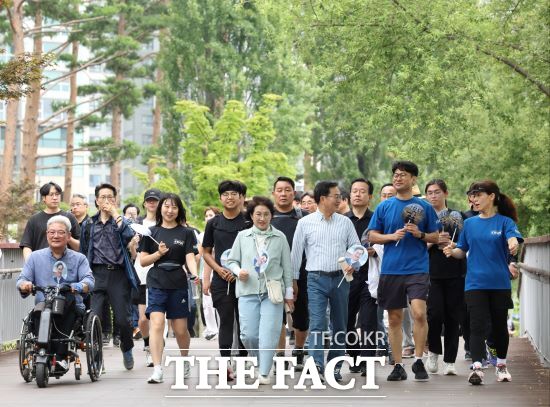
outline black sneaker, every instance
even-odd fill
[[[427,372],[421,359],[417,359],[412,366],[412,370],[415,375],[415,381],[426,381],[430,378]]]
[[[350,373],[357,373],[361,372],[361,367],[360,365],[358,366],[350,366],[349,369]]]
[[[407,378],[407,374],[402,365],[400,364],[396,364],[393,370],[387,378],[387,381],[397,381],[406,380]]]
[[[304,353],[303,349],[294,349],[292,352],[292,356],[297,358],[297,362],[295,367],[295,371],[302,371],[303,369],[304,357]]]

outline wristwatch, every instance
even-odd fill
[[[421,232],[419,239],[422,240],[424,239],[426,234],[424,233],[426,232]]]

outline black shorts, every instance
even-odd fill
[[[133,305],[146,305],[147,303],[146,298],[147,300],[146,291],[146,285],[143,284],[138,287],[137,293],[132,297],[132,301]]]
[[[298,295],[294,305],[294,311],[292,314],[293,328],[298,329],[300,331],[307,331],[309,328],[309,318],[308,301],[307,278],[307,272],[300,273],[300,278],[297,282],[298,288]]]
[[[390,275],[384,274],[380,275],[378,290],[378,303],[383,309],[388,310],[406,308],[411,300],[418,299],[426,301],[428,296],[430,282],[428,273],[418,273],[420,274],[398,275]]]
[[[467,308],[469,312],[475,311],[480,308],[485,309],[512,309],[514,305],[511,295],[511,290],[507,289],[502,290],[474,290],[466,291],[464,295]]]

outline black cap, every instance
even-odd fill
[[[157,189],[148,189],[144,194],[144,201],[148,200],[149,199],[154,199],[158,201],[160,201],[161,197],[161,191]]]

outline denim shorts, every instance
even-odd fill
[[[146,310],[146,317],[149,318],[152,312],[160,312],[165,313],[167,319],[184,319],[188,318],[189,312],[188,293],[188,289],[163,289],[148,287],[148,304]]]

